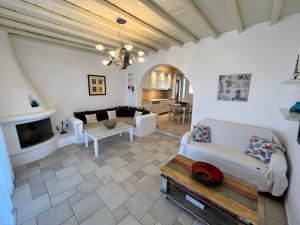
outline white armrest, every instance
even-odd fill
[[[77,144],[82,142],[83,140],[83,121],[74,117],[75,116],[71,116],[66,119],[69,121],[69,122],[71,126],[70,125],[70,129],[72,129],[72,133],[73,132],[75,136],[75,140]]]
[[[193,131],[192,130],[188,132],[187,132],[182,136],[181,143],[179,151],[178,155],[179,154],[185,156],[186,156],[186,145],[190,142],[193,135]]]
[[[287,173],[287,164],[286,159],[284,154],[281,150],[276,148],[274,152],[272,154],[270,162],[270,166],[274,172],[285,174]]]
[[[136,135],[140,137],[144,136],[145,135],[149,134],[155,131],[156,127],[156,117],[157,115],[153,113],[148,114],[139,116],[138,115],[135,119],[136,125]]]

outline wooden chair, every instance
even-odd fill
[[[169,115],[169,119],[174,118],[176,117],[178,121],[179,124],[180,121],[182,116],[181,105],[179,104],[171,104],[170,107]]]
[[[189,105],[185,107],[185,113],[183,119],[183,124],[185,121],[184,122],[186,116],[187,117],[188,117],[189,122],[191,123],[192,113],[192,105]]]

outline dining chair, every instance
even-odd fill
[[[178,120],[178,124],[180,121],[182,116],[181,105],[179,104],[171,104],[170,107],[170,112],[169,116],[170,120],[172,118],[176,119],[175,118]]]

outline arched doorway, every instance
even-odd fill
[[[164,132],[181,136],[186,132],[190,130],[192,117],[192,113],[193,91],[189,81],[186,77],[180,70],[173,66],[165,64],[160,64],[149,69],[142,78],[138,90],[138,105],[143,107],[150,111],[155,113],[158,115],[157,124],[157,129]]]

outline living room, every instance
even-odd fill
[[[173,225],[198,224],[285,224],[296,225],[300,223],[298,193],[300,186],[299,175],[299,114],[288,111],[299,99],[300,93],[298,72],[300,4],[297,0],[251,1],[199,1],[194,0],[173,2],[169,1],[97,1],[45,0],[38,1],[0,0],[0,65],[1,71],[0,94],[0,223],[5,225],[20,224],[131,224]],[[139,90],[148,71],[161,65],[169,65],[182,72],[193,88],[191,130],[179,138],[158,132],[156,126],[156,114],[142,108]],[[214,189],[195,180],[190,181],[207,194],[199,198],[200,192],[184,195],[193,210],[180,207],[171,201],[170,186],[164,192],[164,183],[172,184],[169,171],[192,161],[181,162],[181,158],[197,161],[205,161],[214,165],[224,174],[222,183],[215,188],[231,185],[235,187],[236,193],[226,189],[226,193],[232,193],[233,199],[216,192],[205,192]],[[215,144],[222,139],[222,149],[235,148],[235,144],[244,146],[239,159],[246,159],[242,165],[229,161],[235,159],[229,153],[219,160],[201,155],[188,154],[196,140],[193,135],[198,123],[202,126],[210,127],[211,143],[199,143],[206,146]],[[269,140],[274,148],[273,157],[266,163],[245,154],[253,135]],[[232,176],[234,181],[247,189],[252,202],[249,211],[253,217],[239,211],[242,200],[238,188],[227,180]],[[21,140],[29,135],[20,135],[21,129],[35,131],[39,134],[31,139],[28,147],[22,146]],[[123,53],[131,58],[118,60],[112,51],[119,47],[124,42]],[[246,173],[248,159],[256,165],[251,173]],[[42,136],[48,126],[51,136],[45,141]],[[41,123],[37,125],[31,123],[50,118],[44,122],[45,129],[40,130]],[[108,118],[115,127],[111,129],[104,127]],[[233,83],[240,85],[243,91],[232,89]],[[216,196],[222,196],[226,201],[216,203]],[[265,179],[258,176],[268,168]],[[229,100],[227,91],[235,91]],[[255,185],[257,180],[264,185]],[[39,142],[31,146],[33,140]],[[214,214],[209,214],[211,207]],[[227,88],[223,91],[224,82]]]

